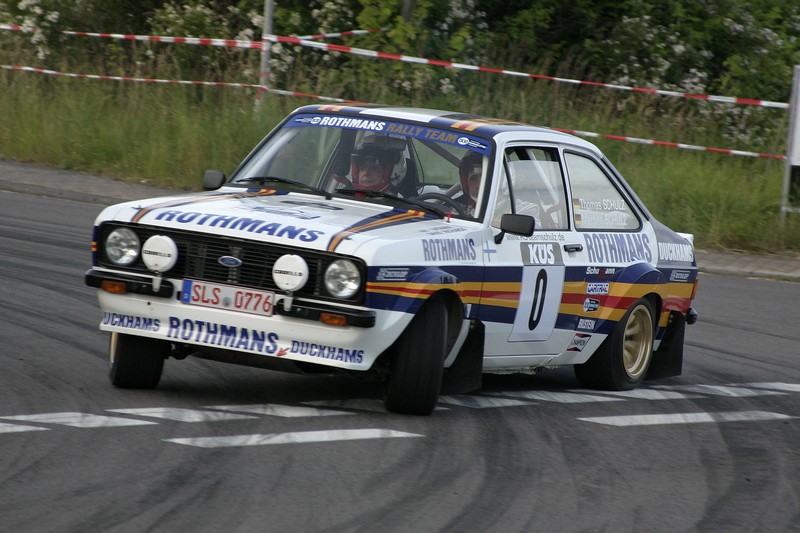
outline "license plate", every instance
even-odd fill
[[[184,304],[223,309],[272,317],[274,304],[274,293],[272,292],[198,281],[194,280],[184,280],[181,293],[181,300]]]

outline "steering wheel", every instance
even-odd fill
[[[453,209],[454,212],[462,216],[466,214],[465,207],[449,196],[440,193],[432,192],[428,192],[419,195],[415,199],[420,201],[433,200],[440,202]]]

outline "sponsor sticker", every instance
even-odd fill
[[[691,274],[691,271],[679,270],[673,270],[670,275],[670,282],[687,282]]]
[[[361,363],[363,360],[364,350],[360,349],[346,348],[306,342],[296,341],[292,341],[289,353],[299,355],[303,355],[352,363]]]
[[[396,268],[388,267],[386,268],[380,268],[377,273],[376,277],[376,281],[403,281],[407,279],[410,271],[408,268],[394,267]]]
[[[560,247],[554,243],[521,242],[520,247],[522,259],[524,265],[538,265],[542,266],[551,265],[559,265],[563,264]]]
[[[301,226],[285,225],[256,218],[233,216],[221,214],[190,211],[183,211],[176,209],[169,209],[159,212],[155,219],[159,221],[196,226],[201,226],[246,232],[256,235],[263,234],[306,242],[313,242],[323,235],[324,231],[309,229]]]
[[[567,351],[580,352],[585,348],[592,336],[591,334],[576,333],[572,340],[570,342]]]
[[[475,244],[474,239],[454,239],[436,238],[434,239],[422,239],[421,243],[423,255],[425,261],[461,261],[474,260],[478,257],[474,248]]]
[[[577,325],[576,329],[581,330],[588,331],[592,331],[595,329],[596,319],[580,318]]]
[[[645,234],[628,233],[586,233],[584,237],[588,259],[592,263],[626,263],[642,261],[652,262],[653,256],[649,237]]]
[[[454,146],[463,147],[487,155],[490,149],[488,144],[480,138],[465,134],[440,129],[397,122],[390,122],[366,118],[356,117],[317,115],[310,116],[304,115],[295,116],[287,125],[294,127],[333,127],[381,132],[448,144]]]
[[[152,318],[116,313],[104,312],[101,324],[107,326],[131,329],[145,331],[158,331],[160,327],[160,320]]]
[[[587,284],[586,295],[607,295],[609,291],[610,284],[607,282],[591,282]]]
[[[168,322],[167,338],[181,341],[199,343],[206,345],[275,355],[278,350],[278,344],[279,338],[277,333],[226,324],[193,319],[185,319],[178,317],[170,316]]]
[[[658,261],[686,263],[690,263],[694,260],[693,245],[686,243],[660,242],[658,244]]]
[[[600,300],[593,298],[585,298],[583,305],[583,312],[593,312],[598,310],[600,306]]]

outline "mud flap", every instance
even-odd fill
[[[680,375],[682,372],[683,352],[684,346],[684,337],[686,325],[686,319],[684,315],[677,312],[672,312],[670,317],[667,329],[661,342],[658,350],[654,352],[645,380],[657,379]]]
[[[445,369],[443,379],[441,394],[466,394],[480,389],[482,385],[482,377],[484,334],[484,324],[476,321],[472,325],[463,345],[455,361],[450,367]]]

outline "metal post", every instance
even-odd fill
[[[272,34],[273,18],[274,11],[273,0],[265,0],[262,30],[262,37],[261,60],[259,82],[260,87],[257,92],[256,99],[256,106],[260,107],[262,95],[266,94],[265,88],[269,86],[270,70],[269,62],[270,64],[271,42],[267,41],[266,37]]]
[[[787,147],[787,155],[784,174],[781,204],[781,223],[788,212],[800,213],[800,123],[800,70],[800,66],[795,66],[793,73],[793,84],[792,93],[789,105],[789,123]]]

